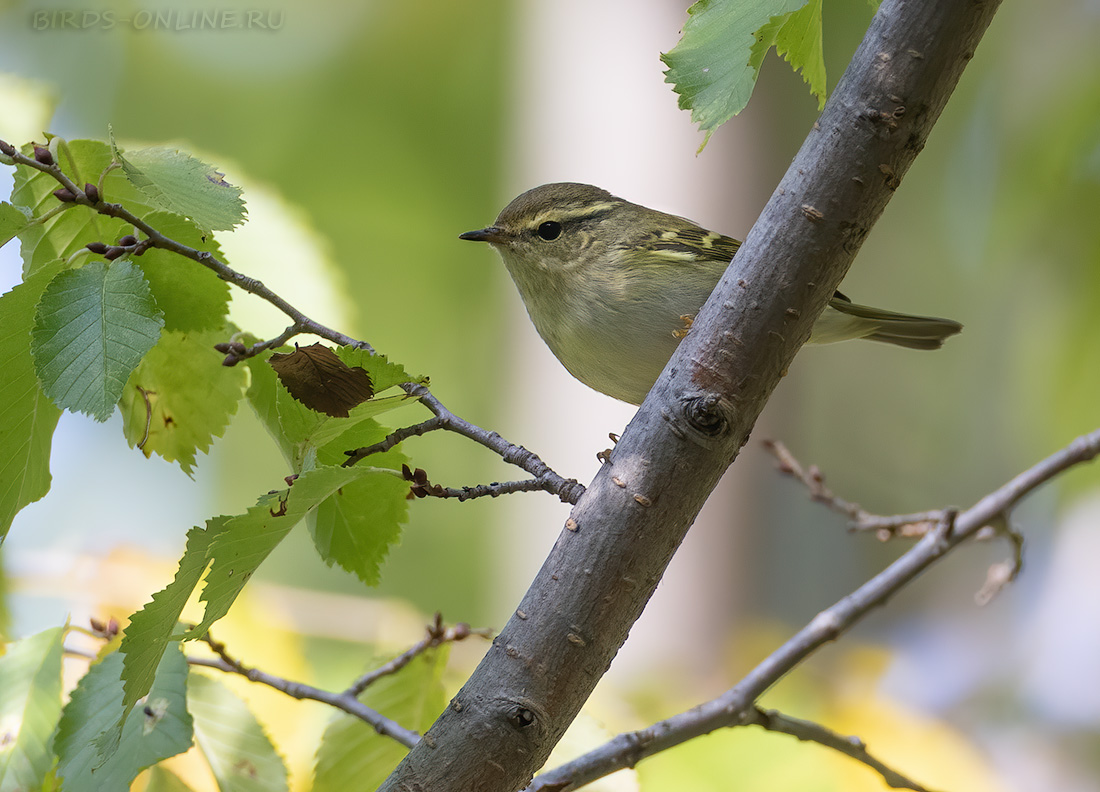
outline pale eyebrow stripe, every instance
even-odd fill
[[[609,212],[620,204],[608,201],[589,205],[572,210],[552,210],[541,213],[534,218],[529,225],[534,228],[549,220],[560,222],[564,222],[595,217]]]

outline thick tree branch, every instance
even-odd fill
[[[730,267],[605,464],[574,508],[569,522],[519,606],[476,671],[428,733],[380,788],[386,792],[415,789],[510,792],[525,785],[545,760],[615,656],[705,500],[748,437],[758,415],[926,139],[998,5],[995,0],[887,0],[880,7],[861,46],[814,128]]]
[[[868,613],[886,601],[953,548],[990,525],[1000,523],[1026,494],[1071,467],[1100,457],[1100,429],[1096,429],[1028,469],[962,513],[942,509],[939,530],[926,533],[924,538],[877,576],[820,614],[723,695],[639,731],[619,735],[604,745],[568,763],[543,774],[528,788],[528,792],[573,790],[622,768],[632,767],[642,759],[716,729],[759,723],[755,702],[760,695],[821,646],[836,639]],[[845,751],[882,773],[890,785],[919,790],[907,778],[890,776],[881,768],[852,753]]]

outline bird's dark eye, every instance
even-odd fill
[[[537,228],[536,232],[539,237],[546,241],[552,241],[558,238],[562,232],[562,226],[559,222],[553,221],[548,221],[543,223]]]

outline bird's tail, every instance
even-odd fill
[[[825,343],[856,338],[861,338],[888,343],[908,348],[929,350],[940,348],[945,339],[962,331],[962,325],[955,321],[941,318],[910,315],[883,310],[853,303],[838,293],[832,300],[815,326],[810,341],[814,343]]]

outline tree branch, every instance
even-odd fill
[[[720,729],[760,722],[755,702],[760,695],[821,646],[836,639],[877,606],[882,604],[945,554],[992,523],[1001,522],[1025,495],[1069,468],[1100,456],[1100,429],[1096,429],[1023,472],[961,514],[945,509],[938,530],[929,534],[877,576],[821,613],[723,695],[639,731],[622,734],[587,754],[539,776],[526,792],[548,791],[563,792],[577,788],[693,738]],[[847,750],[843,751],[878,770],[892,787],[904,777],[890,777],[878,766]],[[920,789],[906,779],[901,788]]]
[[[344,692],[348,695],[357,696],[379,679],[398,672],[416,657],[428,650],[449,642],[461,641],[472,635],[488,638],[492,633],[487,629],[471,629],[467,623],[460,623],[448,628],[443,622],[441,613],[437,612],[428,628],[426,637],[404,652],[378,668],[366,673],[350,685]]]
[[[868,512],[856,503],[845,500],[836,495],[825,484],[824,476],[816,464],[804,468],[782,442],[764,439],[763,446],[776,457],[778,470],[799,480],[807,489],[811,499],[848,518],[850,528],[855,531],[875,531],[879,539],[884,541],[897,536],[912,538],[924,535],[943,519],[944,510],[885,516]]]
[[[930,792],[926,788],[893,769],[871,755],[862,740],[857,737],[846,737],[814,722],[790,717],[773,709],[765,710],[755,706],[744,725],[757,725],[767,730],[790,735],[802,741],[812,741],[850,757],[879,773],[889,787],[899,789],[909,789],[915,792]]]
[[[564,530],[522,601],[479,666],[429,732],[431,738],[414,747],[380,789],[384,792],[415,789],[510,792],[525,785],[545,760],[612,661],[702,505],[747,438],[763,406],[844,275],[861,244],[921,148],[998,6],[997,0],[886,0],[880,7],[856,55],[795,160],[725,274],[605,464],[572,511],[569,530]]]
[[[276,336],[246,348],[241,345],[217,345],[226,354],[225,365],[232,365],[267,350],[281,346],[299,334],[311,334],[343,346],[351,346],[375,352],[370,344],[331,329],[311,319],[289,302],[257,280],[234,270],[211,253],[189,247],[165,235],[121,205],[100,200],[103,178],[113,165],[101,176],[99,186],[86,192],[74,183],[57,164],[43,162],[25,155],[9,143],[0,139],[0,152],[16,164],[32,168],[56,179],[68,196],[56,208],[57,212],[69,210],[73,205],[81,205],[103,215],[124,220],[145,234],[146,238],[127,245],[92,244],[87,247],[95,252],[117,258],[123,255],[140,255],[151,246],[167,250],[192,260],[211,270],[220,278],[270,303],[291,319],[293,323]],[[493,485],[480,485],[477,495],[463,494],[464,490],[453,490],[450,496],[462,499],[511,491],[543,490],[558,496],[563,502],[576,503],[585,488],[578,481],[561,477],[532,452],[461,418],[450,411],[422,383],[405,383],[400,386],[407,393],[420,401],[434,414],[435,418],[403,429],[399,429],[377,444],[347,452],[349,459],[343,464],[351,465],[368,455],[390,449],[403,439],[441,429],[457,433],[495,452],[506,461],[533,475],[536,483],[509,483],[510,489],[493,489]]]

